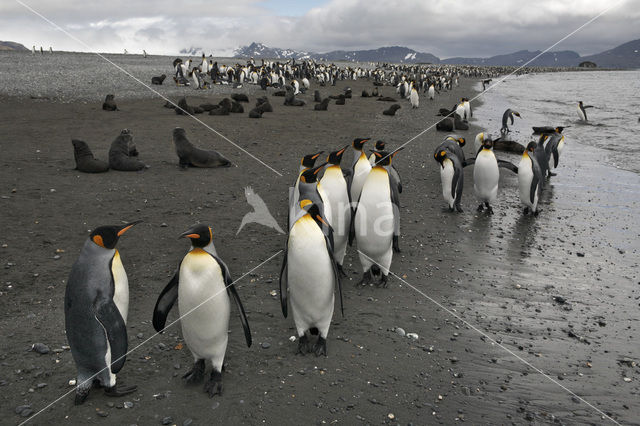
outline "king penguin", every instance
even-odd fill
[[[412,86],[409,98],[410,98],[410,102],[412,106],[414,109],[419,107],[419,97],[418,92],[415,86]]]
[[[486,136],[484,132],[480,132],[475,136],[474,145],[474,152],[477,156],[477,153],[481,150],[484,143],[484,140]]]
[[[128,346],[126,323],[128,314],[129,294],[128,279],[118,252],[115,247],[120,237],[140,220],[121,226],[100,226],[91,232],[70,272],[65,293],[65,320],[66,334],[77,369],[75,405],[82,404],[86,399],[94,383],[105,388],[105,393],[109,396],[120,396],[135,392],[136,386],[116,386],[116,375],[124,365]]]
[[[449,207],[450,211],[454,211],[454,207],[459,212],[463,212],[461,205],[461,200],[463,189],[463,166],[458,156],[447,149],[442,149],[434,153],[434,157],[441,167],[440,173],[441,179],[443,196]]]
[[[183,337],[194,358],[194,367],[183,376],[190,385],[200,383],[204,378],[205,360],[210,360],[213,368],[209,379],[204,386],[204,390],[212,397],[217,394],[222,395],[222,370],[228,339],[228,329],[230,313],[230,303],[229,296],[233,297],[239,311],[247,346],[251,347],[252,339],[250,329],[243,306],[226,265],[217,255],[212,239],[212,228],[205,224],[197,224],[179,237],[191,239],[191,249],[182,260],[175,274],[159,296],[153,314],[153,327],[159,332],[164,330],[167,317],[177,298]]]
[[[530,212],[537,216],[539,211],[537,207],[543,176],[542,172],[534,153],[537,148],[536,142],[530,142],[523,154],[520,162],[518,166],[518,182],[520,199],[525,206],[524,210],[524,214]]]
[[[354,154],[351,168],[351,172],[348,177],[348,185],[352,202],[357,205],[363,185],[372,167],[363,151],[363,147],[366,142],[370,140],[370,138],[355,138],[352,144]]]
[[[323,218],[318,206],[308,199],[301,199],[300,206],[306,213],[295,222],[289,233],[280,274],[280,292],[281,306],[284,317],[288,316],[289,299],[296,329],[299,338],[297,352],[302,355],[313,352],[316,356],[327,355],[327,337],[333,315],[335,298],[334,292],[337,286],[339,294],[342,314],[342,292],[339,274],[333,254],[334,250],[333,230],[327,221]],[[312,347],[308,334],[319,336]]]
[[[368,175],[363,187],[359,202],[356,209],[353,226],[357,241],[359,256],[363,271],[363,278],[357,285],[366,285],[372,283],[373,275],[382,275],[377,285],[386,287],[389,270],[394,252],[400,252],[399,245],[399,235],[400,219],[398,187],[389,171],[392,159],[401,148],[390,154],[384,151],[374,151],[378,160]]]
[[[430,100],[434,100],[435,96],[435,89],[434,84],[431,84],[429,87],[428,92],[428,96]]]
[[[325,151],[321,151],[316,153],[306,155],[302,158],[299,169],[299,172],[294,186],[289,188],[289,229],[295,221],[294,219],[295,213],[299,211],[298,207],[299,203],[299,184],[302,173],[306,170],[313,167],[317,158]]]
[[[343,270],[343,264],[349,233],[351,222],[351,206],[347,184],[340,165],[343,154],[348,146],[336,151],[329,154],[327,161],[331,165],[325,169],[324,175],[320,181],[321,186],[327,195],[327,202],[325,206],[325,210],[329,210],[331,218],[330,224],[333,228],[334,244],[334,257],[336,261],[338,269],[342,276],[346,276]]]
[[[393,175],[394,180],[397,184],[399,193],[402,193],[402,182],[401,177],[396,167],[392,163],[390,170],[389,168],[389,173]],[[385,151],[385,147],[386,145],[384,141],[378,140],[375,145],[375,151],[381,151],[379,152]],[[369,157],[369,161],[372,167],[374,166],[377,160],[375,153],[372,153]]]
[[[476,195],[481,202],[477,210],[482,211],[486,205],[489,214],[493,214],[493,210],[490,204],[497,199],[499,175],[498,163],[492,148],[494,143],[489,139],[485,139],[482,148],[478,153],[476,157],[473,176],[474,176],[474,189]]]
[[[581,121],[587,122],[588,121],[586,109],[589,108],[593,108],[593,106],[589,105],[583,105],[583,101],[579,101],[577,111],[579,117]]]

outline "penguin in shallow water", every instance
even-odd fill
[[[355,211],[353,228],[356,236],[359,256],[363,271],[363,277],[357,285],[365,285],[372,283],[373,275],[380,275],[380,281],[376,284],[386,287],[389,270],[392,260],[393,252],[400,252],[399,243],[400,222],[399,197],[397,185],[389,171],[393,157],[403,148],[399,148],[396,152],[374,151],[377,158],[375,166],[370,171],[362,188],[361,196]]]
[[[317,205],[308,199],[302,199],[299,206],[306,213],[297,220],[289,232],[280,274],[280,296],[283,315],[287,318],[290,303],[294,321],[299,339],[297,353],[302,355],[313,352],[316,356],[327,355],[327,337],[333,315],[336,287],[339,293],[341,309],[343,314],[341,281],[334,255],[333,229],[322,215]],[[312,346],[308,335],[318,335],[316,342]]]
[[[539,210],[537,207],[543,179],[543,174],[534,153],[537,148],[536,142],[530,142],[523,154],[520,162],[518,166],[518,183],[520,199],[525,206],[524,212],[526,215],[529,211],[537,217]]]
[[[126,323],[128,314],[129,294],[128,279],[118,252],[115,247],[120,237],[140,220],[121,226],[101,226],[91,232],[71,270],[67,283],[65,295],[65,322],[66,334],[77,369],[75,405],[82,404],[86,399],[93,384],[106,388],[104,393],[110,396],[120,396],[135,392],[137,386],[116,386],[116,375],[124,365],[128,346]]]
[[[329,210],[331,218],[330,224],[333,228],[334,246],[334,257],[336,261],[338,269],[342,276],[346,276],[342,267],[348,239],[351,222],[351,204],[347,184],[340,165],[343,154],[348,146],[340,150],[330,153],[326,160],[330,165],[326,168],[323,176],[320,181],[321,187],[327,195],[327,202],[325,205],[325,210]]]
[[[547,177],[555,176],[557,174],[551,172],[551,160],[553,157],[553,168],[557,168],[559,161],[560,155],[564,147],[564,135],[558,132],[553,132],[550,136],[548,141],[545,147],[545,151],[546,157],[548,161]]]
[[[247,345],[251,347],[252,341],[250,329],[243,306],[226,265],[218,256],[212,240],[212,231],[209,225],[198,224],[179,236],[191,239],[191,249],[182,260],[176,272],[157,300],[153,315],[153,325],[157,332],[164,330],[167,317],[177,298],[183,335],[185,341],[193,356],[194,362],[193,368],[183,376],[190,385],[203,382],[205,369],[205,360],[210,360],[213,368],[209,379],[204,386],[204,390],[212,397],[217,394],[222,395],[222,370],[228,339],[228,327],[231,307],[229,297],[233,297],[239,311]]]
[[[579,117],[581,121],[587,122],[588,121],[586,109],[589,108],[593,108],[593,106],[591,105],[584,105],[582,101],[579,101],[577,111]]]

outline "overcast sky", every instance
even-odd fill
[[[543,50],[612,5],[617,5],[600,18],[552,50],[574,50],[583,55],[596,53],[640,37],[640,0],[334,0],[330,1],[258,0],[197,1],[73,0],[1,0],[0,5],[0,40],[16,41],[25,45],[74,51],[122,52],[125,48],[132,53],[146,49],[147,53],[175,55],[183,48],[198,47],[217,56],[230,55],[236,47],[256,41],[270,46],[323,53],[332,50],[364,49],[395,45],[405,46],[444,58],[455,56],[471,56],[482,57],[522,50]],[[21,5],[19,1],[29,6],[90,47],[77,42]]]

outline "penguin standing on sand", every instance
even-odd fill
[[[390,154],[384,151],[374,151],[377,158],[376,164],[370,171],[363,186],[359,202],[356,208],[353,227],[357,239],[359,256],[363,271],[363,276],[358,285],[366,285],[372,283],[373,275],[380,275],[380,281],[376,284],[386,287],[389,270],[392,260],[393,252],[400,252],[399,245],[400,217],[398,187],[389,171],[392,159],[401,148]]]
[[[485,205],[489,214],[493,214],[493,209],[490,204],[497,199],[499,175],[499,167],[506,168],[517,174],[518,172],[518,167],[508,161],[501,160],[497,160],[493,151],[493,141],[489,138],[485,138],[482,148],[476,156],[474,164],[474,189],[477,196],[481,202],[477,209],[478,212],[483,211]]]
[[[280,295],[282,311],[286,319],[288,315],[289,299],[297,332],[299,338],[297,352],[302,355],[313,352],[316,356],[327,355],[327,337],[333,315],[335,298],[334,291],[338,289],[342,313],[342,292],[338,269],[334,257],[333,229],[323,217],[317,205],[308,199],[301,199],[300,206],[306,213],[294,223],[289,233],[280,274]],[[316,341],[312,346],[308,334],[318,336]]]
[[[334,247],[334,257],[336,261],[338,269],[342,276],[346,276],[342,267],[348,239],[351,222],[351,206],[348,188],[340,165],[343,154],[348,146],[347,146],[338,151],[334,151],[328,155],[327,162],[331,165],[326,168],[323,176],[320,182],[322,188],[327,195],[327,202],[324,209],[330,211],[331,219],[330,225],[333,227]]]
[[[487,137],[484,132],[480,132],[475,136],[474,145],[474,151],[476,155],[482,148],[484,141],[485,137]]]
[[[440,171],[443,197],[448,204],[450,211],[454,211],[454,207],[459,212],[463,212],[461,205],[461,200],[463,188],[463,168],[460,160],[457,155],[446,149],[442,149],[434,153],[434,157],[441,167]]]
[[[430,100],[434,100],[435,96],[435,88],[434,84],[431,84],[428,89],[428,96]]]
[[[414,109],[419,107],[419,97],[418,92],[415,86],[416,85],[413,85],[410,92],[410,96],[409,96],[411,104]]]
[[[86,241],[77,260],[73,265],[68,280],[65,295],[65,323],[67,339],[78,371],[77,375],[75,405],[82,404],[86,399],[93,384],[104,387],[107,396],[120,396],[135,392],[136,386],[116,386],[116,375],[124,365],[128,346],[126,323],[128,314],[129,294],[128,279],[118,252],[115,247],[120,237],[140,220],[121,226],[102,226],[95,229]]]
[[[537,216],[539,211],[537,207],[543,179],[543,175],[540,167],[534,153],[537,148],[536,142],[530,142],[523,154],[520,162],[518,166],[518,183],[520,199],[525,206],[524,210],[524,214],[530,212]]]
[[[579,117],[581,121],[587,122],[588,121],[586,109],[589,108],[593,108],[593,106],[591,105],[583,105],[583,101],[579,101],[577,111]]]
[[[228,339],[228,328],[230,313],[230,303],[229,296],[233,297],[239,311],[247,345],[251,346],[252,340],[249,326],[243,306],[226,265],[217,255],[212,239],[212,230],[208,225],[198,224],[179,236],[191,239],[191,249],[182,260],[175,274],[158,298],[153,315],[153,326],[158,333],[164,329],[168,314],[177,298],[183,337],[194,358],[194,367],[183,376],[190,385],[203,382],[205,369],[205,360],[210,360],[213,367],[209,380],[204,384],[204,390],[212,397],[217,394],[222,395],[222,370]]]
[[[545,151],[546,157],[548,161],[547,177],[555,176],[557,174],[551,172],[551,158],[553,158],[553,168],[557,168],[559,161],[560,155],[564,147],[564,136],[559,132],[555,132],[550,135],[548,142],[545,147]]]
[[[508,120],[510,119],[512,126],[514,123],[514,116],[521,117],[520,113],[516,111],[509,109],[508,109],[503,113],[502,122],[501,135],[506,136],[510,131],[509,127],[508,126]]]

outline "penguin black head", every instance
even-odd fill
[[[555,131],[558,133],[562,133],[562,132],[564,128],[565,127],[559,126],[555,128]]]
[[[311,154],[305,155],[301,161],[301,165],[306,168],[312,168],[314,165],[317,158],[325,151],[321,151],[314,154]]]
[[[340,165],[342,157],[348,145],[338,151],[331,152],[327,158],[327,163],[329,163],[333,165]]]
[[[355,138],[352,145],[354,149],[361,151],[365,143],[371,139],[369,138]]]
[[[89,237],[95,244],[106,249],[114,249],[120,236],[122,235],[133,226],[141,222],[141,219],[121,226],[109,225],[105,226],[101,226],[92,231]]]
[[[310,200],[305,199],[300,201],[300,207],[308,213],[321,228],[324,226],[329,226],[329,224],[324,220],[320,214],[319,207]]]
[[[210,226],[206,224],[196,224],[188,230],[179,236],[179,238],[189,238],[193,247],[197,247],[201,248],[207,246],[211,242],[212,238],[212,231]]]
[[[466,141],[464,137],[460,137],[456,139],[456,141],[459,145],[460,147],[464,147],[466,143]]]
[[[443,163],[444,161],[447,157],[447,151],[445,150],[441,150],[441,151],[434,153],[434,157],[437,162],[444,168],[444,164]]]
[[[484,149],[493,149],[493,144],[494,146],[493,140],[490,138],[485,137],[483,142],[482,147]]]
[[[317,175],[319,172],[327,163],[326,162],[314,168],[309,168],[302,172],[300,179],[303,183],[315,183],[317,180]]]
[[[392,159],[400,150],[404,149],[404,147],[400,147],[391,153],[389,153],[385,151],[375,151],[371,150],[376,157],[375,165],[378,166],[387,166],[391,164],[392,160]]]
[[[537,143],[533,141],[531,142],[527,145],[525,153],[533,153],[535,150],[537,146]]]
[[[521,118],[521,116],[519,112],[515,111],[513,111],[513,115],[514,115]]]
[[[375,150],[379,151],[383,151],[385,148],[385,142],[381,140],[378,140],[375,145]]]

